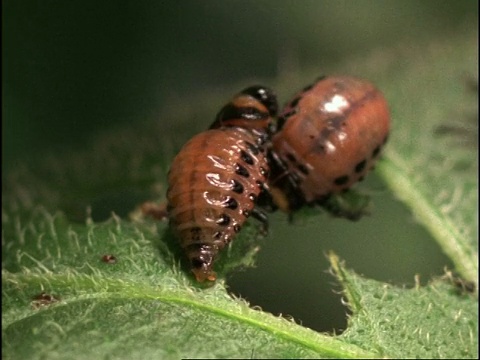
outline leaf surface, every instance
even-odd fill
[[[68,154],[58,154],[33,164],[21,165],[4,181],[2,213],[2,354],[4,359],[61,358],[140,358],[222,357],[329,358],[416,357],[477,358],[478,309],[476,295],[462,292],[448,279],[436,279],[424,288],[405,289],[363,278],[344,267],[335,255],[329,255],[333,270],[342,287],[352,313],[348,329],[340,336],[320,334],[289,321],[250,307],[245,301],[228,296],[222,277],[236,267],[251,265],[258,248],[255,226],[247,226],[219,262],[220,281],[208,289],[195,284],[182,262],[179,250],[165,223],[139,217],[134,210],[144,200],[164,200],[166,174],[169,160],[178,148],[161,129],[161,125],[150,124],[135,130],[130,128],[103,135],[85,151]],[[394,193],[408,205],[416,216],[431,232],[466,280],[476,281],[478,252],[477,227],[477,112],[475,95],[469,93],[465,76],[477,79],[476,33],[452,37],[425,47],[404,47],[379,53],[358,65],[344,64],[343,68],[374,77],[391,104],[393,126],[391,139],[378,170]],[[211,112],[210,106],[200,102],[195,110],[202,115]],[[46,293],[58,300],[51,303],[38,301]],[[105,255],[115,256],[116,261],[109,263],[102,260]],[[287,92],[287,85],[279,81],[278,90]],[[190,116],[172,111],[168,116]]]

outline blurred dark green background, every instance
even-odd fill
[[[82,149],[92,136],[111,128],[133,123],[165,121],[166,133],[174,125],[155,116],[165,109],[182,106],[182,101],[218,88],[247,81],[272,81],[292,69],[333,67],[341,60],[364,56],[381,48],[401,43],[422,42],[454,32],[468,20],[477,20],[478,2],[473,0],[388,0],[330,1],[310,0],[152,1],[4,0],[2,4],[2,55],[3,145],[2,170],[6,173],[23,160],[49,152]],[[342,329],[346,324],[340,297],[332,293],[333,278],[324,272],[329,267],[323,254],[332,248],[355,270],[377,280],[412,284],[414,274],[421,274],[424,281],[434,274],[441,274],[444,266],[450,264],[427,233],[416,223],[406,209],[393,199],[381,182],[373,175],[365,186],[374,193],[375,215],[357,224],[321,217],[289,225],[281,214],[273,216],[272,235],[263,242],[257,268],[233,275],[230,282],[233,291],[268,311],[292,315],[305,325],[321,330]],[[192,137],[193,133],[177,134],[179,144]],[[410,238],[408,243],[399,244],[397,238]],[[292,243],[291,239],[304,239],[301,244]]]

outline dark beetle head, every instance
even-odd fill
[[[256,84],[245,89],[238,94],[227,104],[220,110],[210,128],[235,127],[240,127],[249,130],[253,130],[266,132],[270,132],[272,121],[272,117],[276,116],[278,109],[278,105],[276,97],[271,89]]]

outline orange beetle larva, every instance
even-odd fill
[[[331,195],[345,191],[358,181],[362,180],[378,159],[381,151],[388,138],[390,126],[390,117],[387,103],[381,92],[369,82],[351,77],[321,77],[313,84],[306,87],[287,104],[280,116],[269,152],[269,163],[271,167],[271,175],[269,183],[276,205],[286,212],[290,212],[300,208],[306,204],[315,204],[324,205]],[[355,214],[343,215],[353,220],[359,217]]]
[[[277,112],[276,98],[269,89],[261,86],[252,86],[239,93],[231,102],[224,106],[218,114],[210,129],[195,136],[184,145],[173,161],[168,176],[169,187],[167,192],[168,212],[170,224],[189,260],[195,277],[199,282],[216,280],[213,264],[219,252],[231,241],[250,215],[260,220],[267,227],[267,217],[256,205],[257,198],[268,190],[266,184],[269,168],[265,152],[264,145],[269,135],[272,118]]]

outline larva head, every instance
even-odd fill
[[[271,117],[275,117],[278,112],[278,105],[277,98],[273,91],[269,88],[265,87],[261,85],[255,85],[246,88],[240,92],[240,94],[247,95],[251,96],[259,101],[263,106],[267,108],[269,113]]]
[[[195,277],[198,282],[202,282],[209,281],[214,282],[216,279],[216,274],[213,270],[213,262],[214,256],[212,250],[209,246],[190,246],[188,255],[190,262],[192,271]]]
[[[269,132],[272,125],[272,118],[276,116],[278,109],[278,105],[276,97],[272,90],[266,87],[259,85],[254,85],[245,89],[238,94],[227,104],[220,110],[210,128],[235,127],[240,127],[246,129],[264,132]]]

